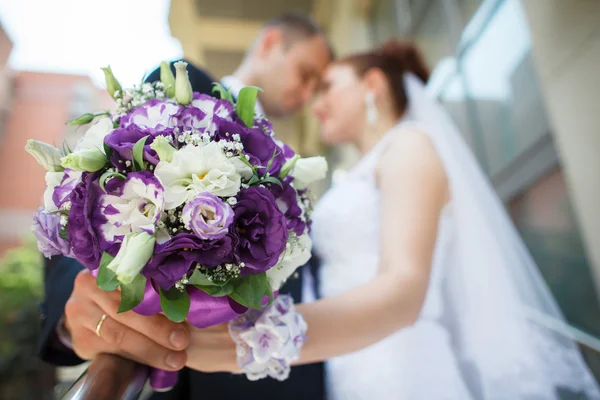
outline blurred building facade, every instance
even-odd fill
[[[600,2],[593,0],[299,0],[282,2],[275,0],[246,1],[240,0],[171,0],[169,21],[173,35],[181,41],[186,57],[210,70],[218,77],[233,72],[265,21],[285,11],[298,10],[311,13],[327,32],[338,54],[365,50],[391,37],[411,38],[417,42],[434,72],[429,87],[453,117],[504,202],[570,323],[588,333],[600,338],[600,209],[596,200],[600,195],[600,180],[595,175],[600,169],[600,81],[597,77],[600,55]],[[326,152],[333,168],[341,172],[356,161],[357,155],[351,148],[324,149],[319,142],[315,122],[305,111],[295,119],[274,125],[279,135],[303,155]],[[600,376],[600,363],[596,352],[586,351],[588,360]]]
[[[106,109],[111,104],[104,91],[97,88],[87,76],[21,71],[11,71],[6,65],[11,49],[10,40],[0,28],[0,258],[6,249],[20,244],[24,236],[29,232],[33,213],[42,203],[42,197],[45,187],[43,169],[24,150],[27,139],[35,139],[60,146],[66,140],[72,147],[81,132],[74,127],[65,126],[65,121],[90,111]]]

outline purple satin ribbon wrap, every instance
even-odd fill
[[[222,297],[212,297],[204,292],[192,286],[188,286],[187,290],[190,297],[190,308],[187,319],[193,326],[200,328],[204,328],[227,322],[246,312],[247,308],[234,301],[230,298],[226,296]],[[133,309],[136,313],[146,316],[154,315],[162,311],[160,303],[160,298],[159,294],[149,280],[146,285],[144,297],[141,303]],[[168,371],[157,369],[152,369],[150,376],[150,383],[152,388],[156,391],[167,391],[176,385],[177,380],[178,371]]]

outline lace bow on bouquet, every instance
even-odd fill
[[[109,94],[116,100],[116,112],[84,115],[68,123],[72,125],[92,124],[73,149],[59,148],[29,139],[26,148],[47,170],[44,204],[35,215],[33,229],[40,251],[47,257],[61,254],[76,259],[95,274],[98,286],[107,291],[121,290],[120,312],[133,311],[145,316],[163,312],[171,321],[185,321],[201,328],[233,320],[250,309],[261,310],[265,302],[310,257],[311,243],[309,236],[311,204],[306,185],[325,176],[327,165],[322,157],[304,159],[275,139],[271,124],[262,116],[255,117],[255,102],[260,89],[253,87],[242,88],[236,101],[220,85],[214,84],[222,99],[192,92],[185,63],[178,62],[175,77],[166,62],[161,65],[161,81],[123,90],[109,68],[104,69]]]

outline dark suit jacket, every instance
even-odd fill
[[[238,398],[264,400],[284,399],[289,400],[319,400],[324,398],[323,364],[314,364],[293,368],[289,378],[282,383],[269,378],[251,383],[245,376],[220,373],[202,373],[185,368],[180,372],[177,386],[170,392],[153,394],[152,399],[161,400],[198,399],[225,400]],[[43,360],[52,364],[64,366],[76,365],[84,362],[73,351],[65,347],[58,339],[56,333],[57,324],[64,312],[65,305],[72,291],[75,277],[83,267],[75,260],[56,255],[45,262],[44,280],[45,284],[45,300],[41,307],[42,321],[42,332],[40,340],[40,356]],[[188,71],[193,90],[211,95],[213,78],[203,71],[189,64]],[[290,293],[297,303],[301,302],[302,279],[291,279],[279,292]],[[160,72],[156,68],[145,81],[154,81],[160,79]]]

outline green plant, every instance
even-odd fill
[[[40,328],[39,306],[43,293],[42,277],[43,273],[43,261],[33,238],[27,238],[22,246],[7,251],[5,255],[0,261],[0,398],[6,399],[11,398],[39,398],[39,391],[48,390],[31,383],[47,369],[37,357],[37,344]]]

